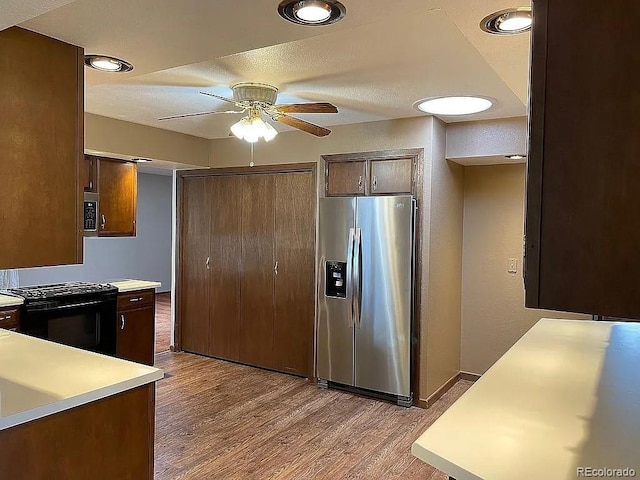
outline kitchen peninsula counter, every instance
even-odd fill
[[[143,280],[125,279],[127,280],[112,281],[108,283],[118,288],[119,293],[123,293],[158,288],[162,286],[161,282]]]
[[[0,464],[7,478],[18,479],[43,478],[89,478],[91,471],[101,472],[102,478],[153,478],[153,439],[155,412],[155,382],[163,377],[163,372],[159,369],[70,347],[0,329],[0,446]]]
[[[443,471],[457,480],[540,480],[563,480],[594,476],[600,477],[630,476],[631,470],[640,475],[640,383],[637,376],[640,371],[640,323],[541,319],[413,444],[412,453],[421,460]],[[604,469],[604,475],[590,475],[587,469],[599,469]]]
[[[5,308],[17,306],[23,305],[24,301],[22,298],[9,295],[0,294],[0,308]]]

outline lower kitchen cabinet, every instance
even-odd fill
[[[17,331],[19,330],[20,320],[20,309],[15,307],[5,308],[0,309],[0,328],[8,330]]]
[[[313,374],[313,348],[316,190],[315,165],[303,164],[289,170],[259,169],[211,172],[184,172],[180,174],[180,242],[179,246],[180,278],[177,295],[178,347],[183,350],[309,377]]]
[[[116,357],[149,365],[154,365],[155,337],[155,292],[151,290],[144,290],[119,295],[118,300],[116,352]]]

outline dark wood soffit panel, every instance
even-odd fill
[[[395,159],[410,157],[415,158],[423,156],[424,149],[420,148],[411,148],[409,149],[397,149],[378,151],[360,152],[336,154],[321,155],[322,159],[328,162],[338,162],[355,161],[372,160]]]
[[[275,173],[294,172],[315,171],[317,163],[313,162],[306,162],[304,163],[281,164],[267,165],[257,165],[253,167],[228,167],[201,169],[185,170],[179,170],[177,174],[180,177],[184,177],[222,175],[247,175]]]

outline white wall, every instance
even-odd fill
[[[19,273],[21,285],[49,284],[71,281],[93,281],[98,282],[129,278],[161,281],[162,286],[158,291],[169,291],[171,287],[171,243],[172,177],[138,173],[138,195],[137,236],[133,238],[85,238],[84,264],[78,265],[21,269]]]
[[[542,317],[561,318],[591,318],[586,316],[553,311],[528,309],[524,307],[524,289],[522,273],[525,185],[525,164],[464,167],[464,225],[463,242],[461,371],[482,374],[494,363],[528,330]],[[508,273],[508,260],[511,256],[517,260],[517,273]]]

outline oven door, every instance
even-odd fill
[[[86,299],[58,304],[50,302],[35,302],[26,306],[24,318],[20,325],[22,333],[45,339],[50,341],[109,355],[115,355],[116,349],[116,295],[106,298],[88,300]]]

